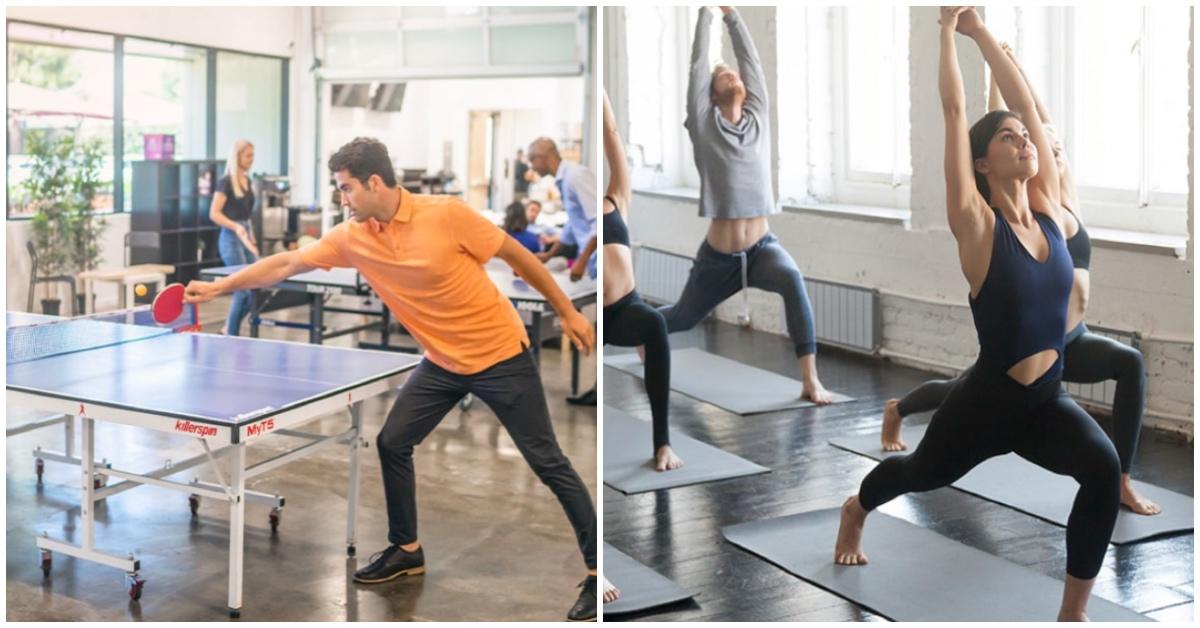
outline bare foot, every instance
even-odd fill
[[[868,513],[859,503],[858,496],[854,495],[848,498],[844,503],[841,510],[841,517],[837,539],[835,545],[835,563],[843,565],[865,565],[869,562],[861,547],[861,541],[865,519]]]
[[[603,580],[603,602],[607,604],[616,601],[620,596],[620,591],[605,578]]]
[[[1061,622],[1090,622],[1090,620],[1086,614],[1070,615],[1065,615],[1060,613],[1056,620],[1056,621]]]
[[[830,405],[834,400],[833,395],[823,387],[819,380],[815,378],[804,382],[803,389],[801,397],[809,400],[818,405]]]
[[[885,404],[881,437],[882,449],[886,451],[903,451],[908,448],[901,436],[902,417],[898,409],[899,399],[889,399]]]
[[[658,449],[655,455],[655,467],[657,471],[665,471],[677,469],[683,466],[683,461],[672,450],[669,445],[664,445]]]
[[[1128,508],[1136,514],[1151,516],[1161,513],[1161,507],[1155,503],[1143,497],[1137,493],[1132,484],[1129,474],[1122,474],[1120,503]]]
[[[1064,584],[1063,595],[1059,612],[1057,616],[1057,621],[1068,622],[1089,621],[1086,611],[1091,592],[1095,579],[1078,579],[1066,573]]]

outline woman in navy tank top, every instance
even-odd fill
[[[934,415],[921,442],[912,454],[886,459],[865,477],[858,493],[844,502],[834,561],[847,565],[865,564],[868,559],[862,550],[863,523],[870,511],[904,493],[936,489],[954,482],[987,458],[1013,452],[1053,472],[1073,477],[1080,485],[1067,526],[1067,574],[1059,620],[1085,620],[1087,600],[1107,550],[1119,506],[1120,465],[1116,451],[1104,432],[1061,388],[1064,342],[1073,277],[1072,261],[1063,236],[1064,213],[1050,139],[1039,119],[1034,99],[1016,67],[970,7],[941,8],[939,83],[946,129],[945,160],[948,223],[958,245],[960,265],[969,287],[969,301],[980,344],[978,363],[952,390]],[[992,111],[968,130],[963,86],[955,48],[956,31],[976,41],[1012,111]]]
[[[1118,454],[1122,470],[1120,503],[1135,514],[1153,516],[1162,512],[1159,505],[1138,493],[1131,479],[1131,468],[1138,445],[1145,403],[1146,375],[1143,357],[1138,349],[1088,330],[1083,321],[1089,301],[1091,241],[1079,214],[1080,206],[1059,133],[1054,127],[1048,111],[1038,96],[1011,48],[1001,43],[1004,51],[1015,63],[1034,99],[1040,120],[1051,141],[1054,161],[1059,173],[1058,183],[1062,206],[1067,210],[1062,216],[1067,247],[1074,267],[1074,281],[1068,307],[1067,332],[1064,343],[1062,378],[1064,382],[1089,383],[1116,380],[1112,408],[1112,440]],[[881,443],[884,451],[898,451],[908,449],[901,436],[901,424],[905,416],[937,409],[957,383],[967,375],[969,369],[956,378],[930,380],[919,385],[902,398],[889,400],[884,407]],[[993,76],[989,93],[989,112],[1004,109],[1005,103]]]

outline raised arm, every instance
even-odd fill
[[[709,65],[708,56],[710,41],[709,37],[712,15],[707,7],[700,7],[693,43],[689,74],[687,97],[687,119],[684,124],[690,128],[712,109],[711,94],[712,69]]]
[[[1070,166],[1064,151],[1059,129],[1055,129],[1049,133],[1052,148],[1058,155],[1058,188],[1062,205],[1073,211],[1078,211],[1077,197],[1070,171]],[[1053,127],[1054,123],[1050,113],[1037,92],[1012,48],[1006,43],[1001,42],[1001,47],[1017,67],[1034,100],[1038,114],[1043,127]],[[1000,101],[1000,108],[1004,107],[1003,99],[999,94],[999,89],[993,77],[992,87]]]
[[[617,204],[616,208],[621,212],[623,217],[627,217],[631,193],[631,178],[622,139],[616,125],[616,121],[607,92],[605,92],[603,102],[603,136],[605,155],[609,170],[609,179],[606,191],[606,196],[615,200]],[[609,210],[605,207],[605,214]]]
[[[964,90],[957,55],[955,39],[955,25],[963,7],[942,7],[940,25],[939,89],[945,124],[944,174],[946,181],[946,207],[949,226],[961,245],[985,236],[988,224],[985,218],[987,204],[977,189],[969,139]]]
[[[738,70],[746,89],[746,103],[748,107],[764,114],[768,111],[769,100],[765,77],[759,55],[749,31],[737,10],[730,7],[720,7],[725,14],[724,20],[729,31],[731,42],[738,65]]]
[[[992,71],[995,80],[1004,99],[1010,105],[1010,110],[1020,115],[1038,152],[1038,172],[1027,184],[1031,209],[1051,216],[1062,226],[1058,170],[1053,158],[1052,143],[1043,125],[1034,96],[1017,66],[991,34],[973,7],[962,12],[958,25],[960,32],[974,39]]]

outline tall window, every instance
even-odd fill
[[[176,159],[198,159],[206,157],[207,86],[207,53],[206,49],[127,38],[124,43],[123,138],[125,192],[123,201],[126,211],[131,207],[132,168],[128,163],[145,158],[144,136],[148,134],[168,134],[174,136],[174,154]]]
[[[810,7],[786,5],[777,8],[776,32],[779,58],[794,61],[779,64],[777,105],[781,111],[804,112],[800,115],[779,116],[780,196],[784,204],[818,204],[833,203],[907,208],[912,168],[909,137],[908,9],[904,7]]]
[[[112,174],[115,170],[113,162],[114,61],[113,37],[9,22],[7,26],[7,138],[7,215],[26,216],[32,213],[21,183],[27,179],[29,170],[28,139],[31,132],[51,135],[72,134],[81,140],[99,140],[106,157],[101,173],[104,184],[93,199],[93,209],[113,209]]]
[[[699,10],[698,6],[683,7],[635,5],[625,7],[625,38],[628,63],[629,135],[629,151],[634,163],[634,185],[642,189],[686,187],[699,188],[699,180],[693,157],[691,144],[683,125],[686,114],[685,98],[693,37]],[[710,66],[720,60],[724,25],[719,12],[714,10],[707,61]]]
[[[216,157],[221,158],[229,156],[237,139],[248,139],[255,147],[255,161],[251,172],[277,174],[281,172],[281,152],[283,140],[281,133],[282,99],[282,63],[279,59],[220,51],[217,55],[216,115],[217,119],[216,140]]]
[[[1015,51],[1060,132],[1080,198],[1080,209],[1089,225],[1146,232],[1185,235],[1188,163],[1188,54],[1191,13],[1187,6],[1108,6],[1053,7],[1011,10],[986,9],[985,16],[993,30],[1014,42]]]

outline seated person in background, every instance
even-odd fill
[[[540,215],[542,208],[541,202],[531,199],[525,207],[527,222],[531,225],[536,224],[539,215]]]
[[[506,232],[532,253],[539,253],[541,249],[538,236],[528,229],[530,222],[525,205],[520,201],[513,201],[506,209],[503,228]]]

